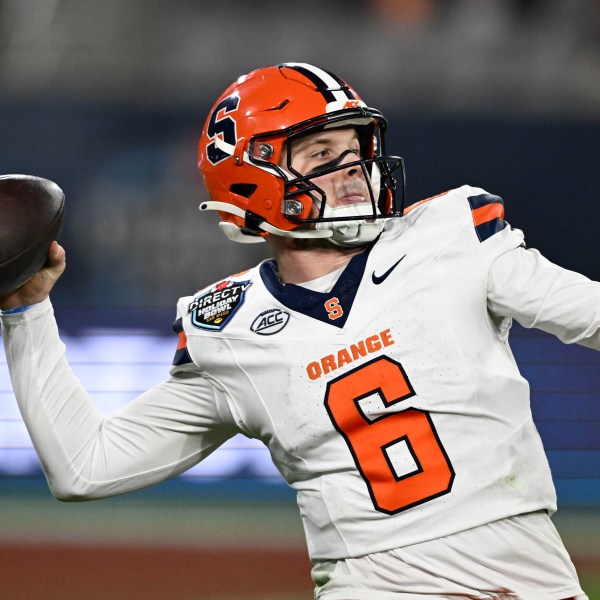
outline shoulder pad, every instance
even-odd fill
[[[420,206],[433,200],[447,195],[450,191],[446,191],[441,193],[425,199],[418,201],[410,206],[406,207],[403,214],[406,215],[414,209]]]

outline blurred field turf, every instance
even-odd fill
[[[589,572],[584,571],[580,572],[580,580],[583,588],[590,600],[600,600],[600,573],[597,571],[600,565],[596,565],[595,569],[595,573]]]
[[[200,494],[185,496],[143,492],[101,501],[67,504],[53,500],[43,482],[27,490],[12,483],[0,488],[0,600],[204,600],[312,600],[310,566],[297,507],[293,501],[285,501],[257,502],[240,495],[208,500]],[[600,600],[600,507],[575,508],[563,506],[553,518],[577,567],[584,589],[591,600]],[[41,596],[30,592],[43,589]]]

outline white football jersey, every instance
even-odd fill
[[[506,320],[488,312],[488,270],[497,256],[523,245],[523,235],[503,221],[503,200],[480,189],[465,186],[415,206],[405,218],[389,221],[379,240],[366,252],[354,257],[328,293],[280,282],[271,260],[179,301],[177,326],[182,339],[173,370],[200,370],[220,391],[237,426],[245,435],[263,440],[284,479],[295,488],[312,559],[356,556],[409,545],[461,531],[505,517],[542,509],[555,510],[555,494],[546,457],[530,411],[528,385],[519,372],[508,345]]]
[[[3,337],[15,396],[54,496],[66,500],[100,498],[132,491],[168,479],[195,465],[238,432],[264,441],[285,480],[296,489],[311,558],[316,562],[354,557],[425,542],[526,512],[555,510],[555,494],[546,458],[530,412],[528,385],[518,371],[507,342],[510,318],[551,333],[568,343],[577,342],[600,350],[600,284],[550,263],[534,250],[522,249],[523,235],[504,222],[502,200],[480,189],[465,186],[417,205],[402,219],[389,220],[380,238],[369,250],[353,257],[342,273],[302,286],[280,283],[272,260],[180,300],[175,328],[181,337],[170,377],[105,418],[70,369],[49,299],[25,309],[1,314]]]

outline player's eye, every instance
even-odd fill
[[[314,152],[311,156],[311,158],[319,160],[324,160],[331,156],[331,152],[328,148],[324,148]]]

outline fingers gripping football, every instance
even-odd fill
[[[52,288],[64,271],[66,266],[65,249],[54,240],[49,249],[47,262],[43,267],[21,286],[16,290],[5,296],[0,298],[0,310],[8,310],[31,305],[42,301],[48,297]]]

